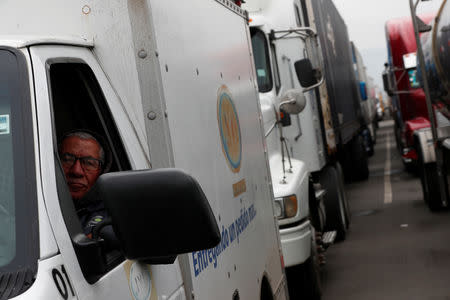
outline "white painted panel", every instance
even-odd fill
[[[177,0],[152,1],[161,70],[173,147],[175,166],[185,169],[197,178],[209,199],[222,232],[236,222],[244,211],[253,206],[256,210],[256,216],[232,242],[229,234],[227,246],[221,248],[219,256],[207,253],[205,268],[200,265],[198,252],[190,256],[194,285],[194,291],[196,299],[230,299],[235,291],[239,291],[241,299],[258,299],[262,274],[266,271],[272,283],[278,283],[282,277],[277,227],[273,215],[271,190],[267,187],[270,180],[263,144],[260,124],[259,105],[253,77],[253,69],[249,47],[245,20],[230,11],[225,14],[221,5],[214,1],[197,0],[181,2]],[[218,90],[223,85],[227,86],[234,103],[239,120],[242,145],[242,158],[239,171],[233,172],[223,151],[218,120]],[[233,185],[245,179],[246,191],[235,197],[233,193]],[[275,284],[271,289],[276,290]]]

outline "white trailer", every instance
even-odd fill
[[[292,215],[280,214],[279,219],[280,235],[288,276],[291,298],[299,296],[314,299],[320,298],[320,285],[317,264],[317,253],[310,251],[317,248],[314,239],[315,229],[319,235],[326,230],[330,230],[318,244],[328,245],[333,242],[337,230],[338,237],[344,240],[348,224],[345,215],[345,199],[342,176],[339,167],[328,160],[326,145],[335,145],[332,126],[322,119],[330,118],[327,98],[320,103],[314,88],[320,88],[323,81],[313,82],[306,87],[300,85],[296,63],[310,61],[320,70],[321,60],[314,28],[309,27],[306,2],[294,0],[247,0],[244,6],[249,12],[254,57],[267,142],[275,196],[280,211],[286,211],[290,209],[282,206],[291,204],[288,200],[295,194],[298,203],[298,213]],[[300,113],[280,108],[279,103],[285,100],[287,94],[305,99],[306,105]],[[299,229],[310,225],[311,235],[305,236]],[[305,273],[300,280],[298,272]]]
[[[288,299],[277,220],[274,216],[271,176],[268,166],[246,13],[232,2],[225,0],[160,1],[156,0],[71,1],[47,0],[36,2],[18,0],[0,2],[0,161],[1,169],[0,202],[2,225],[0,232],[0,299],[135,299]],[[89,239],[83,233],[60,166],[57,146],[63,134],[75,128],[83,128],[102,134],[112,154],[112,173],[100,176],[96,189],[111,216],[121,250],[104,248],[103,239]]]

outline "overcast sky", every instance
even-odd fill
[[[387,49],[385,37],[384,25],[386,21],[396,17],[410,16],[409,0],[333,0],[341,15],[344,19],[347,25],[350,38],[358,48],[362,55],[369,74],[382,89],[381,73],[384,67],[384,63],[387,59]],[[443,0],[432,0],[427,2],[421,2],[418,7],[418,13],[437,12]]]

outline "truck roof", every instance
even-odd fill
[[[5,46],[15,48],[22,48],[27,47],[32,45],[53,44],[67,45],[76,46],[89,47],[93,47],[94,44],[92,40],[84,39],[79,37],[63,36],[43,36],[29,35],[13,35],[15,36],[7,35],[0,35],[0,46]]]

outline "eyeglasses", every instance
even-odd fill
[[[66,168],[70,168],[74,165],[75,165],[76,161],[79,160],[82,167],[85,171],[98,171],[103,163],[100,159],[97,159],[89,156],[83,157],[78,157],[72,154],[68,153],[63,153],[61,157],[62,166]]]

